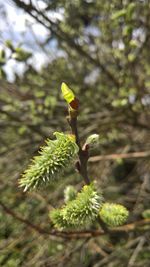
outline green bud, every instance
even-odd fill
[[[86,141],[86,144],[94,144],[99,142],[99,135],[97,134],[93,134],[89,136]]]

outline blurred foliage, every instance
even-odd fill
[[[54,207],[61,206],[63,201],[63,191],[69,183],[78,190],[84,185],[78,174],[74,172],[72,168],[67,169],[65,179],[37,193],[24,193],[18,187],[18,180],[21,174],[27,166],[31,157],[37,154],[38,149],[47,137],[53,138],[52,133],[56,131],[68,132],[69,128],[66,120],[67,110],[60,93],[60,86],[63,80],[72,88],[80,100],[79,133],[84,142],[89,134],[97,133],[100,137],[99,143],[91,152],[91,156],[115,153],[124,153],[150,150],[149,132],[150,126],[150,55],[149,51],[150,43],[150,22],[149,18],[150,4],[147,0],[140,1],[118,0],[109,1],[87,0],[51,0],[39,1],[45,3],[45,7],[41,9],[30,1],[12,0],[14,4],[43,25],[49,30],[49,36],[45,43],[41,46],[41,50],[47,47],[51,51],[52,41],[56,41],[57,49],[62,52],[60,56],[53,59],[38,72],[34,68],[28,61],[28,51],[25,58],[18,56],[27,52],[19,48],[16,60],[22,60],[26,66],[26,70],[22,78],[16,74],[13,84],[7,81],[4,65],[10,60],[7,56],[6,49],[13,50],[13,42],[7,41],[0,53],[0,68],[1,72],[0,89],[0,106],[1,118],[0,122],[1,132],[0,189],[1,201],[21,216],[46,229],[53,229],[47,213]],[[145,238],[139,254],[131,266],[149,266],[149,244],[150,240],[149,231],[146,227],[140,231],[114,236],[92,238],[91,240],[67,240],[41,235],[7,214],[0,208],[0,266],[10,267],[23,266],[37,267],[50,266],[79,266],[92,267],[104,266],[123,267],[127,266],[141,238]],[[97,179],[97,186],[102,188],[105,196],[111,202],[115,202],[125,205],[130,211],[129,223],[147,216],[145,210],[149,210],[150,180],[149,182],[150,163],[148,158],[135,159],[104,161],[89,163],[89,172],[91,179]],[[61,14],[62,19],[50,17],[51,12]]]
[[[4,49],[3,47],[0,51],[0,79],[6,78],[6,73],[3,67],[12,59],[16,59],[14,60],[21,62],[26,62],[32,55],[32,53],[24,50],[24,49],[19,46],[17,47],[13,46],[12,42],[10,40],[6,40],[4,44]]]

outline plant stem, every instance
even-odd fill
[[[70,125],[72,134],[75,135],[76,139],[76,142],[79,148],[78,157],[79,155],[78,166],[78,170],[80,174],[84,180],[85,184],[90,184],[90,180],[88,176],[87,165],[87,164],[89,157],[88,149],[89,147],[85,144],[82,148],[81,145],[80,140],[78,132],[77,121],[77,117],[78,113],[76,111],[74,112],[69,112],[70,117],[69,115],[68,121],[69,125]],[[105,233],[109,232],[108,228],[107,227],[100,218],[99,216],[98,218],[98,222]]]
[[[90,184],[90,180],[88,176],[87,167],[88,157],[89,159],[88,151],[87,149],[83,149],[81,146],[80,140],[78,132],[77,123],[77,114],[74,115],[76,116],[72,116],[71,113],[68,121],[71,128],[72,134],[74,134],[76,138],[76,142],[79,148],[78,157],[79,155],[79,166],[78,170],[80,174],[83,178],[86,184]]]

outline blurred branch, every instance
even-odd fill
[[[28,122],[22,120],[17,116],[5,110],[1,109],[0,108],[0,113],[4,114],[12,121],[14,121],[20,123],[21,125],[23,124],[27,126],[31,131],[37,134],[41,137],[42,136],[47,137],[40,127],[36,125],[29,124]]]
[[[105,160],[112,160],[121,159],[136,158],[141,158],[150,157],[150,151],[144,151],[142,152],[136,152],[130,153],[116,154],[102,155],[98,156],[94,156],[89,158],[89,162],[95,162]]]
[[[74,134],[75,135],[77,144],[79,148],[79,152],[78,153],[79,157],[79,161],[77,163],[77,168],[79,172],[86,184],[89,184],[90,182],[87,171],[87,166],[88,156],[89,158],[88,153],[88,151],[85,147],[85,149],[81,147],[80,141],[78,133],[77,121],[77,117],[71,117],[70,115],[70,118],[68,122],[69,122],[71,128],[72,134]]]
[[[130,259],[127,267],[129,267],[134,266],[135,262],[135,261],[143,246],[146,241],[146,239],[143,235],[140,239],[140,240],[132,255]]]
[[[14,218],[27,226],[31,228],[40,234],[41,234],[60,237],[70,239],[77,239],[91,237],[95,237],[104,235],[108,234],[102,230],[93,230],[73,231],[59,231],[55,230],[49,231],[44,229],[39,226],[32,223],[28,220],[23,218],[19,215],[15,213],[12,209],[8,208],[2,201],[0,201],[0,205],[4,211],[5,212],[10,215]],[[109,229],[109,234],[110,234],[113,233],[127,232],[132,232],[136,230],[140,227],[146,225],[150,225],[150,219],[142,219],[144,220],[137,221],[133,223],[124,225],[119,227],[115,227],[111,229]]]

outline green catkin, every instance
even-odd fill
[[[94,185],[93,183],[89,185],[85,185],[80,193],[77,194],[77,198],[74,200],[70,202],[69,202],[64,211],[64,217],[69,220],[76,225],[81,225],[88,222],[93,220],[96,218],[103,200],[103,197],[99,195],[98,194],[95,189]]]
[[[113,227],[118,226],[124,224],[128,217],[129,213],[127,209],[123,206],[119,204],[111,203],[106,203],[108,202],[104,203],[101,209],[100,208],[100,213],[99,213],[102,220],[108,225]]]
[[[50,181],[55,180],[60,177],[63,173],[65,169],[69,166],[71,162],[74,158],[78,151],[78,147],[75,142],[74,136],[56,132],[56,133],[53,134],[56,136],[56,140],[52,140],[48,139],[45,146],[41,148],[40,155],[34,157],[31,164],[30,164],[28,168],[23,174],[19,182],[20,187],[24,187],[24,191],[25,191],[38,188],[43,184],[49,183]]]
[[[55,209],[50,212],[49,216],[55,227],[56,228],[60,230],[67,229],[65,228],[69,229],[68,228],[70,229],[74,227],[74,225],[72,225],[69,221],[64,218],[63,213],[63,209]]]
[[[77,196],[74,200],[70,201],[61,209],[59,209],[60,215],[55,216],[54,217],[55,213],[50,214],[50,216],[52,220],[55,225],[55,227],[59,229],[70,228],[70,225],[72,228],[76,228],[84,226],[95,220],[98,215],[100,207],[101,207],[103,202],[103,198],[101,194],[98,194],[95,188],[93,183],[89,185],[84,186],[81,192],[77,194]]]

